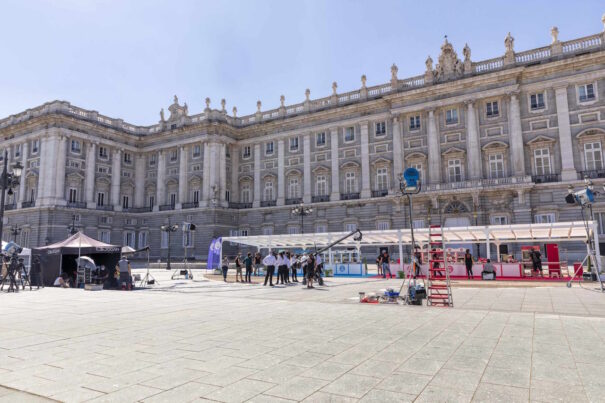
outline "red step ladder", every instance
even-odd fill
[[[429,229],[429,264],[427,280],[428,280],[427,295],[427,306],[453,307],[453,300],[452,296],[449,272],[447,266],[448,262],[447,255],[443,247],[443,236],[441,226],[437,225],[431,225]]]

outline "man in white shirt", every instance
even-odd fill
[[[264,286],[268,285],[267,284],[267,281],[269,281],[271,287],[273,287],[273,277],[275,269],[275,267],[277,263],[277,256],[276,252],[272,252],[263,259],[263,264],[265,265],[266,269],[266,273],[265,277]]]

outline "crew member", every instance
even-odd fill
[[[124,289],[128,290],[132,289],[132,283],[131,268],[130,263],[127,258],[123,256],[118,263],[119,273],[119,282],[123,285]]]
[[[252,254],[249,252],[244,260],[244,263],[246,271],[245,278],[245,282],[250,283],[251,283],[251,277],[253,269],[252,268],[253,263]]]
[[[223,257],[222,264],[222,272],[224,280],[224,282],[227,282],[227,276],[229,265],[229,260],[227,256],[226,255]]]
[[[293,262],[291,266],[292,270],[292,281],[294,282],[298,282],[297,277],[297,270],[300,265],[300,255],[297,255],[293,257]]]
[[[258,252],[256,252],[254,258],[254,276],[258,276],[259,274],[259,270],[262,262],[262,258],[260,253]]]
[[[307,287],[308,288],[314,288],[312,284],[313,284],[313,279],[315,275],[316,264],[316,260],[314,254],[310,254],[307,259],[306,263]]]
[[[496,271],[495,266],[491,263],[491,259],[487,259],[487,261],[484,265],[482,273],[482,279],[485,279],[487,273],[488,274],[493,275],[493,280],[496,280]]]
[[[315,254],[317,255],[313,255],[315,263],[315,273],[320,277],[323,271],[323,266],[324,266],[322,258],[320,254]]]
[[[235,259],[236,273],[236,282],[245,282],[243,281],[242,272],[242,266],[241,253],[238,253]],[[238,280],[238,276],[239,274],[239,278]]]
[[[288,269],[288,261],[285,255],[285,251],[281,251],[280,250],[277,264],[278,266],[278,285],[281,280],[281,284],[285,285],[286,283],[286,273]]]
[[[469,249],[466,249],[465,255],[464,256],[464,260],[466,268],[468,280],[473,278],[473,263],[474,263],[472,255]]]
[[[267,284],[267,281],[269,281],[271,287],[273,287],[273,278],[275,267],[277,263],[277,254],[278,253],[274,252],[266,256],[263,260],[263,264],[265,265],[266,269],[266,273],[265,277],[264,286],[268,285]]]
[[[390,270],[389,263],[390,261],[388,253],[385,249],[380,258],[380,265],[382,266],[383,278],[387,278],[386,277],[387,270],[390,277],[390,278],[394,278]]]
[[[284,273],[284,276],[286,280],[286,283],[289,284],[291,283],[290,278],[290,272],[292,268],[293,264],[293,257],[290,252],[286,252],[287,267]]]

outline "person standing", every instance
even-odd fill
[[[316,264],[316,260],[314,254],[310,254],[307,259],[306,264],[307,286],[307,288],[314,288],[313,285],[313,281],[315,273]]]
[[[265,277],[264,286],[266,286],[268,281],[269,281],[271,287],[273,287],[273,277],[275,269],[275,267],[277,263],[277,258],[276,260],[277,254],[274,252],[266,256],[263,260],[263,264],[265,265],[266,269],[266,273]]]
[[[238,253],[235,259],[236,273],[236,282],[245,282],[243,281],[242,270],[242,266],[241,253]],[[238,274],[239,276],[239,281],[238,278]]]
[[[284,271],[287,270],[287,259],[285,256],[285,252],[280,250],[277,264],[278,266],[278,285],[281,280],[281,284],[284,285],[286,284]]]
[[[224,256],[222,262],[222,272],[224,280],[224,282],[227,282],[227,276],[229,264],[229,260],[227,256]]]
[[[542,276],[542,267],[541,254],[539,250],[540,249],[536,250],[533,250],[533,252],[531,255],[531,257],[533,265],[533,270],[536,276]]]
[[[467,278],[472,280],[473,278],[473,264],[474,262],[472,254],[471,254],[469,249],[466,249],[465,255],[464,256],[464,260],[466,268],[467,274]]]
[[[253,261],[251,253],[249,252],[244,260],[245,269],[246,271],[245,278],[245,282],[250,283],[251,283],[251,277],[253,269],[252,270]]]
[[[384,250],[380,259],[380,264],[382,267],[383,278],[386,278],[386,274],[388,270],[388,272],[389,276],[392,280],[393,276],[390,270],[389,263],[390,261],[388,253],[386,250]]]
[[[260,253],[258,252],[256,252],[254,258],[254,276],[258,276],[259,274],[259,270],[262,262],[262,258]]]
[[[284,272],[284,277],[286,281],[287,285],[291,283],[290,278],[290,272],[293,264],[291,252],[287,252],[286,255],[286,268]]]
[[[383,276],[384,278],[383,274],[381,260],[382,262],[382,254],[379,254],[377,258],[376,257],[377,275],[379,276]]]
[[[300,261],[299,260],[300,257],[301,256],[297,255],[293,257],[293,262],[291,266],[292,270],[292,281],[294,282],[298,282],[297,277],[297,270],[300,265]]]

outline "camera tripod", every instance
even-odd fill
[[[13,257],[9,262],[5,262],[6,269],[6,275],[1,279],[0,290],[1,292],[4,288],[4,286],[7,282],[8,284],[7,292],[19,292],[19,282],[21,285],[24,291],[27,283],[32,290],[31,282],[29,278],[29,274],[22,264],[17,263],[13,261]],[[19,275],[19,279],[17,279],[18,273]]]
[[[138,287],[142,287],[148,285],[159,284],[159,283],[150,273],[150,250],[147,246],[147,263],[146,274],[141,280]]]

